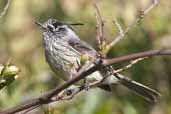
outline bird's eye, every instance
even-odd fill
[[[65,31],[65,28],[61,27],[57,29],[59,30],[57,31]]]

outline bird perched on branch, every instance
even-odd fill
[[[88,44],[80,39],[71,27],[72,26],[77,25],[81,25],[80,23],[70,24],[60,22],[55,19],[49,19],[48,21],[43,24],[36,22],[37,25],[39,25],[43,33],[43,44],[45,52],[46,61],[47,61],[51,69],[61,78],[66,81],[72,78],[77,72],[80,66],[81,66],[89,61],[94,57],[97,55],[97,51],[94,49]],[[93,73],[86,77],[86,82],[87,84],[104,79],[99,86],[101,88],[105,90],[110,91],[113,84],[119,84],[123,85],[129,89],[142,96],[146,99],[152,102],[156,102],[159,96],[160,96],[159,93],[152,89],[139,83],[132,80],[122,75],[117,73],[113,74],[111,74],[107,72],[102,70],[103,71],[97,71]]]

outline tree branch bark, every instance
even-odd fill
[[[165,49],[161,50],[153,50],[141,52],[136,53],[123,56],[110,59],[105,59],[103,63],[103,65],[111,65],[112,64],[124,62],[140,58],[147,57],[159,56],[166,55],[171,55],[171,49],[163,50]]]

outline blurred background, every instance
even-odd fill
[[[1,90],[0,91],[0,110],[14,106],[26,100],[36,97],[49,90],[50,90],[58,85],[63,83],[50,69],[45,60],[42,44],[42,35],[38,27],[34,23],[35,21],[44,22],[50,18],[54,18],[64,22],[80,22],[86,24],[83,26],[75,27],[74,29],[81,39],[86,41],[95,48],[95,26],[96,28],[95,12],[92,0],[12,0],[5,16],[0,21],[0,64],[5,64],[9,59],[14,64],[21,69],[21,72],[17,81],[16,81],[9,86]],[[159,102],[155,104],[150,103],[141,97],[136,95],[122,86],[118,86],[112,94],[99,89],[92,89],[87,92],[83,92],[75,97],[71,100],[48,104],[28,113],[31,114],[109,114],[171,114],[171,57],[167,56],[163,56],[161,57],[155,57],[146,59],[140,62],[129,69],[123,72],[124,75],[155,89],[161,93],[161,98]],[[115,57],[132,53],[153,49],[162,49],[171,48],[171,4],[169,0],[161,0],[157,6],[145,16],[142,22],[132,29],[125,38],[114,47],[108,54],[109,57]],[[113,18],[116,17],[118,21],[124,29],[133,22],[137,15],[139,10],[149,5],[152,1],[148,0],[101,0],[99,3],[102,15],[105,21],[105,34],[108,41],[109,42],[118,35],[118,31],[113,22]],[[0,12],[2,12],[8,0],[0,0]],[[116,64],[114,68],[120,68],[128,63]]]

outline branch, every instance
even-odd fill
[[[171,55],[171,49],[166,49],[168,50],[153,50],[141,52],[127,55],[119,57],[118,57],[111,59],[106,59],[103,61],[103,65],[109,65],[119,63],[128,61],[133,60],[140,58],[149,57],[158,56],[167,55]]]
[[[108,46],[108,50],[109,50],[117,43],[122,39],[123,39],[128,32],[137,24],[142,20],[144,16],[158,4],[158,1],[157,0],[153,0],[153,4],[152,4],[148,7],[143,10],[141,10],[139,15],[135,21],[127,27],[125,31],[121,33],[120,31],[120,33]],[[118,24],[116,20],[114,20],[115,24],[116,22],[117,28],[119,24]]]
[[[25,102],[15,107],[8,109],[4,111],[1,111],[0,114],[12,114],[28,109],[32,107],[39,106],[41,106],[43,104],[47,104],[51,102],[52,102],[51,98],[58,94],[65,89],[82,79],[83,79],[90,74],[98,70],[103,66],[119,63],[136,59],[144,57],[150,57],[164,55],[171,55],[171,49],[166,49],[168,50],[153,50],[142,52],[132,54],[115,58],[111,59],[107,59],[101,60],[104,62],[96,62],[96,65],[93,66],[88,68],[87,70],[83,70],[79,71],[77,75],[72,79],[63,84],[48,92],[43,95]],[[99,61],[98,59],[95,60]]]
[[[8,9],[11,2],[11,0],[7,0],[7,2],[3,10],[0,14],[0,19],[5,15]]]
[[[47,104],[51,102],[51,98],[56,95],[60,93],[63,90],[67,88],[71,85],[72,85],[78,81],[85,78],[87,76],[93,72],[94,72],[98,69],[99,65],[95,65],[97,66],[90,67],[89,69],[83,71],[82,69],[79,73],[78,71],[78,73],[75,77],[63,84],[64,85],[59,86],[52,90],[37,98],[33,99],[32,99],[21,104],[15,107],[8,109],[4,111],[0,112],[0,114],[11,114],[19,112],[29,108],[44,104]]]
[[[104,22],[101,15],[99,7],[96,1],[95,0],[94,6],[96,13],[95,11],[97,25],[96,26],[96,39],[98,46],[98,48],[101,52],[102,48],[101,50],[102,47],[102,43],[105,41],[104,32]]]

